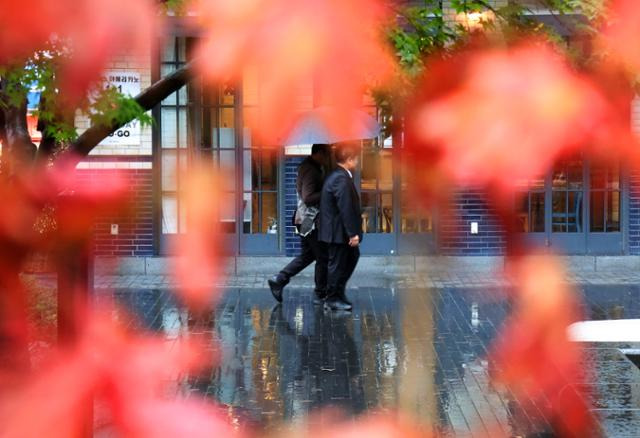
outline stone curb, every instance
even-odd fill
[[[505,263],[504,257],[500,256],[362,256],[356,270],[358,274],[390,275],[429,272],[503,272]],[[171,271],[175,257],[111,257],[97,256],[95,262],[95,274],[100,275],[114,274],[119,275],[165,275]],[[613,272],[621,270],[640,270],[640,256],[592,256],[557,256],[570,272]],[[225,258],[224,274],[231,276],[260,275],[267,273],[276,273],[290,261],[293,257],[275,256],[238,256]],[[306,268],[311,273],[312,269]]]

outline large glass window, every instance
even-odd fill
[[[619,164],[614,165],[586,162],[578,155],[558,161],[553,167],[550,173],[548,182],[541,178],[519,184],[519,191],[516,197],[516,210],[517,230],[523,232],[550,232],[556,234],[574,234],[586,232],[595,233],[621,232],[621,176]],[[550,227],[546,229],[545,210],[545,202],[550,202]],[[588,211],[585,207],[589,208],[587,218],[583,212]]]
[[[181,197],[182,186],[181,177],[194,159],[203,160],[211,169],[221,173],[222,203],[218,223],[222,231],[231,234],[240,233],[244,235],[240,244],[246,244],[246,251],[276,251],[278,240],[256,235],[278,234],[279,147],[259,143],[255,128],[259,107],[259,84],[255,75],[249,71],[241,81],[215,84],[204,84],[200,78],[194,79],[189,85],[165,99],[160,106],[160,130],[159,134],[161,185],[162,235],[169,236],[187,232],[187,212]],[[186,64],[191,40],[183,38],[169,39],[161,54],[160,74],[165,76]],[[266,249],[265,243],[273,245]]]
[[[582,232],[584,228],[582,211],[583,205],[583,191],[584,187],[583,160],[579,157],[574,157],[568,159],[562,160],[555,164],[552,172],[552,232],[566,232],[571,233]]]
[[[595,164],[591,166],[590,183],[590,232],[616,232],[620,231],[621,199],[620,169],[619,165],[607,166]]]
[[[408,194],[408,187],[406,190],[403,182],[401,217],[401,233],[428,233],[433,232],[433,228],[432,215],[424,208],[416,204],[415,200],[412,200]]]
[[[518,183],[518,192],[516,196],[516,223],[517,231],[522,232],[545,232],[545,179],[542,177]]]
[[[377,140],[368,140],[363,142],[361,165],[361,190],[362,224],[364,233],[394,233],[393,208],[393,161],[391,145],[386,148],[380,145]]]
[[[400,230],[402,234],[416,234],[433,233],[434,229],[433,214],[433,210],[425,208],[424,203],[420,202],[415,199],[416,194],[414,190],[415,186],[414,180],[421,177],[421,171],[416,169],[406,167],[402,169],[401,175],[399,197],[400,195]],[[389,136],[384,142],[399,142],[393,136]],[[402,153],[406,153],[402,145],[401,147]],[[403,161],[408,159],[408,157],[403,157]],[[409,236],[412,240],[415,236]]]
[[[360,163],[361,170],[360,175],[361,203],[362,227],[364,233],[394,233],[393,211],[394,207],[393,184],[393,144],[390,139],[386,141],[377,138],[368,140],[362,141],[362,153]],[[372,102],[366,102],[365,110],[373,117],[379,119],[377,108]]]
[[[212,87],[203,93],[202,122],[202,134],[201,151],[204,158],[209,160],[211,164],[222,176],[221,180],[222,186],[222,207],[220,213],[219,223],[223,232],[236,233],[236,215],[235,211],[236,199],[236,146],[237,142],[236,123],[236,112],[237,90],[232,84],[224,84]]]
[[[272,145],[264,145],[257,139],[256,130],[260,108],[259,103],[259,86],[258,77],[250,71],[246,72],[243,83],[243,216],[243,233],[248,234],[278,234],[278,148]]]
[[[187,105],[188,107],[187,87],[182,87],[179,91],[174,93],[162,101],[160,107],[161,176],[162,234],[169,234],[185,233],[186,229],[186,211],[180,198],[181,184],[180,175],[186,168],[188,164]],[[164,77],[183,66],[187,60],[187,40],[183,38],[168,38],[161,55],[160,75]]]

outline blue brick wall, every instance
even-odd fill
[[[104,179],[106,174],[111,174],[120,178],[126,182],[128,187],[124,200],[126,204],[124,211],[113,210],[104,212],[96,218],[93,229],[94,251],[96,255],[121,256],[150,256],[154,254],[153,227],[153,175],[151,169],[80,169],[75,172],[79,182],[88,181],[98,181]],[[111,235],[111,224],[118,224],[119,230],[118,235]]]
[[[440,218],[438,246],[440,255],[500,255],[504,254],[506,239],[500,223],[485,201],[486,197],[483,191],[468,189],[455,192],[449,204],[450,212]],[[478,234],[470,234],[471,222],[478,222]]]
[[[632,171],[629,180],[630,185],[629,190],[629,204],[628,237],[628,253],[634,255],[640,255],[640,171]]]
[[[304,156],[286,156],[284,166],[284,190],[285,216],[284,220],[286,225],[285,228],[285,255],[290,256],[297,256],[300,252],[300,238],[294,232],[294,228],[291,223],[291,219],[297,207],[296,182],[298,167],[304,159]]]
[[[440,218],[437,231],[438,237],[438,253],[444,255],[503,255],[506,243],[505,235],[498,219],[487,204],[485,195],[482,190],[469,189],[456,191],[450,203],[450,213]],[[289,256],[294,256],[300,253],[300,239],[294,232],[294,228],[291,224],[291,218],[296,208],[296,182],[297,168],[305,157],[286,157],[285,162],[285,254]],[[630,180],[629,201],[628,242],[629,254],[640,255],[640,170],[631,174]],[[470,222],[479,222],[479,234],[471,235],[470,230]]]
[[[439,235],[439,253],[445,255],[500,255],[504,253],[505,243],[505,236],[497,219],[486,204],[484,193],[480,190],[462,190],[455,193],[450,205],[451,213],[445,217],[440,218]],[[297,206],[296,187],[296,179],[298,167],[305,157],[289,157],[285,158],[284,200],[285,204],[285,255],[290,256],[298,255],[300,251],[300,239],[294,232],[294,228],[291,224],[291,218]],[[470,235],[470,225],[471,221],[477,221],[479,225],[479,233],[475,235]],[[640,224],[639,225],[639,252],[640,250]],[[640,204],[638,208],[640,222]]]

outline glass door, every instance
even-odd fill
[[[435,219],[437,216],[434,208],[428,208],[424,206],[422,200],[418,200],[411,184],[412,178],[417,178],[419,173],[412,175],[406,174],[410,169],[400,167],[398,163],[411,159],[405,156],[406,151],[402,142],[402,135],[392,135],[384,141],[391,141],[396,145],[394,149],[398,159],[394,160],[395,172],[394,184],[396,197],[399,201],[398,210],[396,216],[397,230],[397,249],[399,254],[423,255],[437,253],[435,233],[436,229]]]
[[[394,218],[393,162],[393,151],[391,142],[386,143],[376,140],[362,141],[360,168],[356,175],[356,183],[360,188],[362,225],[364,235],[361,250],[365,254],[394,254],[396,249],[396,224]]]
[[[524,236],[529,243],[540,247],[547,245],[548,237],[546,230],[546,177],[541,177],[526,181],[522,181],[517,185],[516,206],[516,222],[515,226],[517,231],[524,233]]]
[[[244,78],[242,92],[238,108],[242,108],[242,131],[239,133],[242,147],[242,158],[240,163],[241,175],[240,185],[242,193],[241,202],[239,206],[241,225],[240,252],[244,254],[276,254],[280,252],[280,237],[283,233],[285,227],[280,218],[284,216],[280,211],[279,193],[283,192],[280,187],[282,181],[280,163],[284,160],[282,148],[271,145],[262,144],[257,138],[255,131],[257,124],[260,108],[259,103],[260,87],[257,75],[247,71]]]
[[[361,251],[365,254],[430,254],[435,252],[434,225],[433,214],[413,199],[409,184],[409,175],[402,175],[398,157],[402,152],[400,135],[383,135],[378,138],[362,142],[362,152],[359,170],[356,175],[356,184],[360,189],[362,212],[362,224],[364,235]],[[372,105],[368,110],[376,117],[376,108]]]
[[[589,237],[587,241],[587,248],[589,253],[597,254],[604,253],[612,253],[619,254],[623,253],[622,219],[623,199],[623,187],[619,162],[614,165],[605,166],[596,164],[591,164],[589,185],[590,189],[588,223],[589,221]]]
[[[206,161],[212,169],[221,172],[223,206],[217,224],[223,232],[227,247],[232,253],[253,254],[277,254],[281,246],[280,205],[282,148],[262,144],[256,140],[253,121],[257,120],[259,87],[255,77],[248,75],[238,87],[234,82],[205,87],[200,79],[195,79],[178,92],[165,99],[156,111],[159,125],[156,150],[159,186],[158,194],[160,210],[158,219],[160,223],[160,253],[168,253],[170,246],[168,242],[187,232],[187,212],[182,199],[181,175],[188,171],[190,164],[196,159]],[[187,63],[189,40],[184,38],[170,38],[161,55],[159,76],[164,76]]]
[[[518,231],[524,233],[527,240],[540,246],[548,246],[552,252],[568,254],[621,254],[623,250],[623,241],[621,220],[623,208],[623,187],[619,164],[613,166],[591,163],[577,155],[557,162],[546,177],[523,183],[521,192],[516,196],[516,226]]]
[[[586,178],[585,163],[581,156],[575,156],[560,161],[555,164],[551,172],[550,205],[551,209],[549,242],[551,248],[558,252],[572,254],[581,254],[586,252],[585,194]]]
[[[221,176],[221,208],[218,223],[228,250],[235,253],[237,249],[238,224],[236,211],[237,199],[237,138],[236,129],[238,116],[236,108],[237,94],[237,88],[231,84],[224,84],[202,89],[202,95],[198,105],[194,107],[193,116],[196,137],[200,139],[199,144],[199,159],[203,160],[215,171]]]
[[[186,209],[180,195],[182,190],[181,174],[187,169],[191,148],[189,147],[190,129],[187,118],[189,104],[188,87],[182,87],[179,91],[174,93],[162,101],[159,107],[158,124],[159,144],[154,153],[156,157],[154,164],[159,181],[159,191],[158,195],[160,207],[159,222],[159,251],[162,255],[168,251],[169,241],[186,232]],[[169,38],[161,54],[159,75],[163,77],[185,65],[187,58],[187,38]]]

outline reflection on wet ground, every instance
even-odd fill
[[[349,293],[355,307],[352,313],[332,313],[313,306],[310,289],[287,289],[283,305],[276,305],[267,289],[229,289],[221,299],[214,313],[196,321],[179,306],[168,290],[118,290],[113,297],[137,316],[137,324],[177,341],[183,336],[197,334],[211,339],[211,353],[220,359],[211,373],[185,378],[188,392],[198,393],[224,404],[244,422],[269,429],[280,427],[281,423],[301,420],[325,407],[338,407],[345,415],[355,415],[372,410],[401,409],[446,436],[481,436],[497,426],[506,436],[525,436],[543,432],[546,425],[533,422],[507,394],[492,387],[488,377],[491,361],[487,354],[490,344],[508,313],[509,306],[502,292],[479,289],[397,290],[386,288],[360,288]],[[593,397],[593,406],[608,436],[637,436],[640,429],[640,372],[618,349],[639,346],[624,344],[589,344],[587,350],[593,372],[581,383]],[[640,288],[625,286],[594,286],[581,289],[585,297],[585,314],[588,319],[640,318]]]

